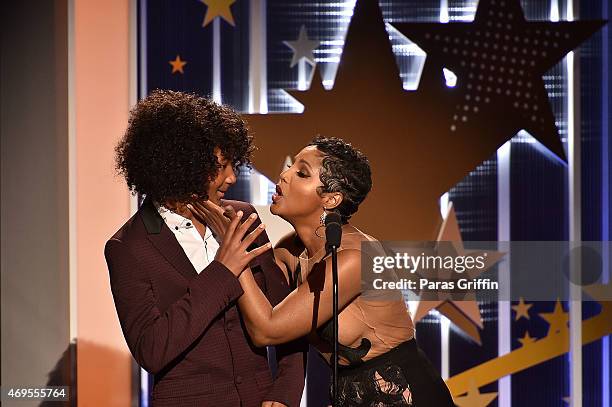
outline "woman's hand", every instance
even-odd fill
[[[265,229],[265,225],[261,224],[245,237],[246,232],[257,218],[257,214],[253,213],[240,225],[243,214],[240,210],[230,222],[222,242],[214,259],[225,265],[234,275],[238,277],[251,261],[258,256],[271,248],[270,242],[254,249],[249,252],[246,251],[259,235]]]
[[[236,213],[233,207],[229,205],[223,208],[215,204],[208,200],[200,202],[195,201],[186,205],[187,207],[196,219],[203,224],[211,228],[212,231],[219,240],[223,240],[232,219],[236,218]]]

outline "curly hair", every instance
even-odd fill
[[[343,199],[339,206],[333,209],[341,216],[343,223],[347,223],[351,216],[357,211],[359,206],[366,197],[372,187],[371,171],[369,162],[366,156],[350,144],[339,138],[318,136],[307,145],[314,146],[324,155],[320,172],[320,179],[323,184],[318,190],[318,194],[333,192],[341,192]]]
[[[192,196],[207,199],[207,185],[217,176],[219,169],[218,160],[213,151],[218,147],[225,158],[238,170],[244,166],[251,168],[251,154],[255,148],[244,121],[237,113],[228,107],[219,105],[208,99],[192,94],[167,90],[155,90],[147,97],[140,101],[131,111],[127,130],[115,149],[116,155],[116,171],[124,178],[131,192],[145,194],[157,202],[165,202],[170,199],[184,202],[192,200]]]

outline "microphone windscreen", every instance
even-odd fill
[[[339,247],[341,242],[342,230],[341,218],[339,214],[332,212],[326,216],[325,221],[326,228],[325,232],[326,238],[326,248],[335,247]]]
[[[336,223],[340,225],[341,225],[341,217],[338,213],[334,212],[330,212],[325,218],[325,224],[326,226],[332,223]]]

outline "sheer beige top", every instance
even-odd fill
[[[362,292],[344,307],[339,314],[339,344],[355,349],[363,346],[362,339],[367,339],[371,344],[366,355],[360,358],[364,361],[380,355],[414,337],[414,326],[401,292],[389,294],[388,290],[383,295],[372,288],[370,280],[372,272],[356,272],[354,278],[360,279],[362,283]],[[281,250],[280,255],[289,272],[294,275],[298,286],[308,276],[316,264],[326,259],[326,254],[324,249],[309,258],[305,249],[296,257],[299,244],[292,249]],[[377,242],[374,238],[349,225],[344,225],[341,245],[338,251],[347,250],[357,250],[363,255],[367,255],[362,249],[362,241]],[[311,334],[310,341],[329,362],[331,353],[331,344],[327,341],[322,339],[320,333],[322,328],[326,328],[324,323],[316,332]],[[346,364],[350,363],[343,357],[340,351],[340,364]],[[316,272],[322,271],[321,267],[317,268]]]

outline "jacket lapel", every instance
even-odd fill
[[[158,251],[164,256],[169,263],[189,281],[198,274],[172,232],[165,223],[150,199],[146,198],[140,209],[140,214],[147,231],[147,237]]]

